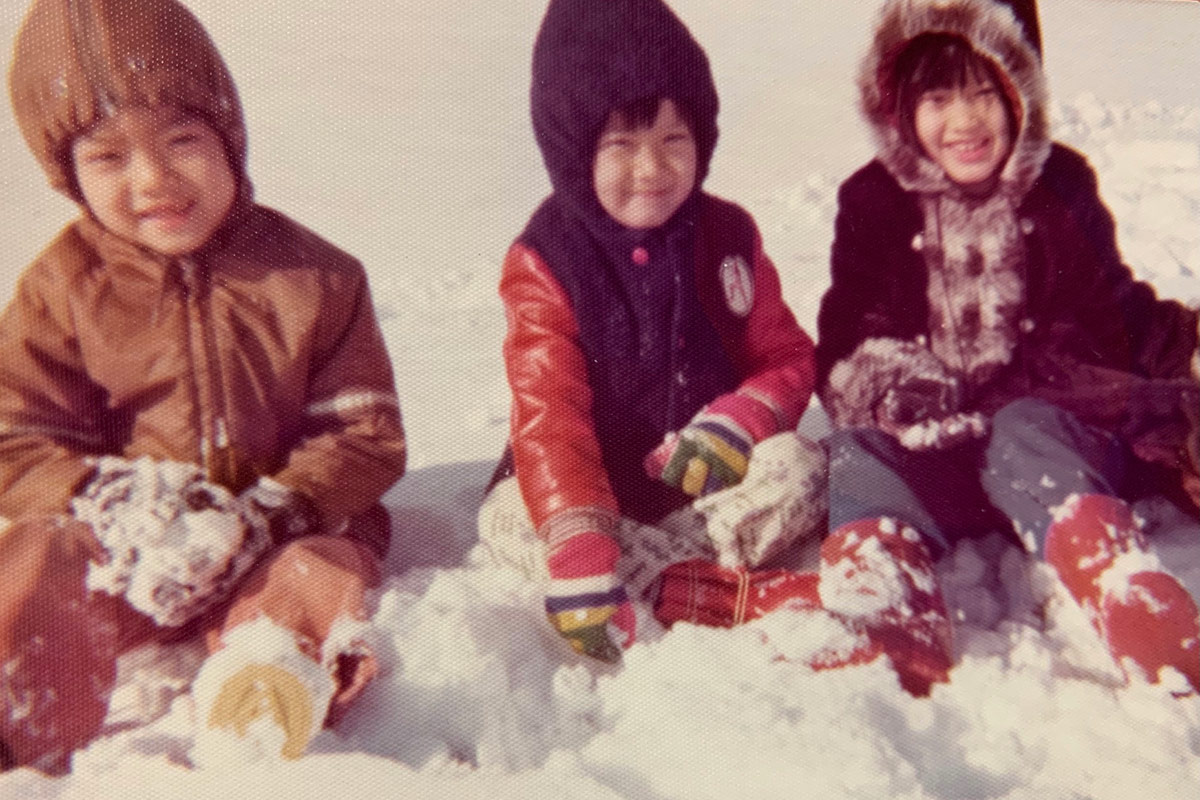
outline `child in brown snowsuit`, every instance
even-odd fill
[[[332,709],[342,708],[374,673],[374,658],[328,640],[338,620],[364,618],[364,591],[377,581],[390,525],[378,498],[403,474],[405,447],[392,373],[360,263],[281,214],[255,204],[246,170],[246,130],[233,79],[200,22],[175,0],[35,0],[18,36],[10,73],[11,98],[22,133],[53,187],[78,203],[81,211],[26,271],[0,322],[0,516],[10,520],[0,537],[0,740],[6,764],[59,770],[101,727],[119,653],[142,643],[204,637],[215,654],[240,624],[264,618],[290,633],[282,652],[220,666],[210,709],[200,708],[199,726],[243,732],[255,715],[285,720],[285,755],[298,755]],[[89,590],[95,568],[149,559],[136,537],[154,534],[156,547],[176,536],[223,537],[211,587],[176,577],[152,585],[135,609],[132,578],[126,594]],[[118,510],[147,485],[157,518],[140,529]],[[135,544],[117,553],[112,536],[118,529]]]

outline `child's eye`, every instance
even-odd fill
[[[120,151],[114,150],[94,150],[85,152],[82,159],[85,164],[97,166],[109,166],[119,164],[122,159],[122,155]]]
[[[600,148],[617,149],[626,148],[632,146],[633,141],[631,138],[622,136],[610,136],[603,139],[600,144]]]
[[[171,133],[168,137],[168,144],[175,146],[185,146],[193,144],[199,141],[200,137],[197,132],[189,130],[183,130]]]

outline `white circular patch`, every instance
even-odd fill
[[[744,317],[748,315],[754,304],[754,286],[752,276],[746,260],[741,255],[731,255],[724,258],[720,266],[720,277],[727,305],[731,312],[740,317]]]

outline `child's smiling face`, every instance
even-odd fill
[[[76,180],[88,209],[100,223],[114,233],[164,255],[182,255],[200,248],[224,221],[237,194],[237,180],[229,164],[222,139],[208,123],[170,107],[130,107],[119,110],[73,141],[71,154]]]
[[[697,173],[697,145],[690,127],[671,100],[665,98],[659,105],[657,114],[650,126],[633,126],[618,112],[610,116],[598,140],[593,166],[593,187],[602,208],[617,222],[631,229],[648,229],[657,227],[668,221],[690,195],[694,187]]]
[[[999,172],[1009,154],[1012,144],[1007,110],[1000,90],[989,80],[972,77],[962,86],[932,89],[923,93],[915,106],[914,125],[918,140],[925,153],[944,170],[950,179],[963,186],[974,187],[987,185]]]

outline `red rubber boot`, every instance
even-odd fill
[[[1048,530],[1045,556],[1074,599],[1085,609],[1115,659],[1129,677],[1132,662],[1152,684],[1159,682],[1162,668],[1175,668],[1188,680],[1194,692],[1200,692],[1200,613],[1193,598],[1175,577],[1164,571],[1154,556],[1148,552],[1138,526],[1127,504],[1117,498],[1101,495],[1073,496],[1061,507]]]
[[[819,589],[823,607],[863,630],[875,649],[888,655],[904,689],[918,698],[929,695],[933,683],[948,682],[952,659],[952,630],[933,568],[933,559],[916,531],[890,518],[857,521],[843,526],[831,533],[822,545]]]

